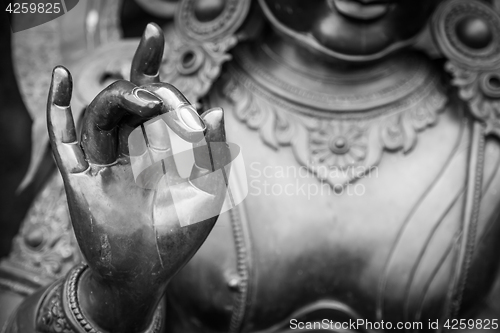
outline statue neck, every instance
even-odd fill
[[[283,37],[270,32],[263,40],[257,41],[252,44],[242,44],[235,51],[235,62],[251,80],[257,83],[261,89],[265,90],[276,98],[285,100],[301,107],[319,111],[338,112],[350,112],[376,110],[389,107],[395,103],[400,103],[404,100],[411,97],[412,93],[424,85],[434,81],[439,72],[427,57],[411,50],[398,53],[377,62],[361,64],[353,64],[327,59],[308,50]]]
[[[388,57],[370,62],[350,62],[330,57],[303,46],[287,36],[282,36],[273,30],[260,41],[262,47],[269,54],[279,59],[281,64],[285,64],[293,68],[298,71],[307,73],[313,76],[325,76],[339,79],[348,76],[352,77],[357,73],[363,73],[368,74],[373,73],[388,67],[391,62],[392,57]],[[366,76],[360,79],[360,81],[366,80]]]

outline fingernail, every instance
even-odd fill
[[[157,36],[161,34],[161,29],[157,24],[153,23],[148,23],[145,30],[143,36],[146,38],[144,39],[148,39],[152,37]]]
[[[146,103],[157,103],[155,104],[161,103],[161,100],[153,94],[145,89],[137,88],[134,92],[136,96],[136,97],[140,99]]]
[[[70,105],[72,85],[70,73],[65,68],[61,66],[57,66],[53,71],[53,79],[52,77],[53,82],[52,93],[54,98],[53,103],[58,106],[63,107],[67,107]]]
[[[219,125],[223,120],[223,110],[220,108],[215,108],[211,110],[202,118],[204,119],[206,123],[208,123],[213,127],[215,127]]]
[[[189,127],[194,130],[200,131],[205,130],[205,125],[200,117],[194,108],[190,105],[184,105],[178,111],[181,118],[185,124]]]
[[[60,66],[54,68],[53,73],[54,83],[56,84],[60,84],[62,81],[67,75],[67,74],[64,68]]]

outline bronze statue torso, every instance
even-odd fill
[[[308,80],[319,80],[315,73],[300,73],[286,84],[280,79],[290,74],[289,65],[278,66],[275,52],[265,45],[256,49],[243,46],[236,51],[235,59],[210,96],[210,103],[225,108],[228,140],[241,145],[247,171],[249,195],[239,209],[221,216],[215,228],[201,249],[172,282],[168,296],[172,311],[192,324],[216,331],[242,325],[249,331],[287,329],[291,318],[344,320],[362,318],[373,321],[423,321],[439,319],[445,315],[463,215],[472,121],[462,111],[463,106],[452,93],[447,96],[439,81],[441,72],[423,55],[409,54],[396,59],[384,71],[365,73],[366,82],[334,80],[326,77],[316,82],[316,108],[308,107]],[[484,172],[483,201],[477,233],[477,252],[469,273],[475,303],[492,283],[482,274],[489,256],[498,250],[494,240],[499,231],[497,220],[500,148],[496,141],[487,141]],[[373,170],[360,179],[351,174],[324,178],[323,183],[301,162],[324,151],[324,165],[334,169],[347,164],[350,158],[356,158],[361,170]],[[362,153],[327,149],[341,137],[346,139],[352,150],[358,144]],[[369,110],[345,110],[342,101],[355,99],[359,101],[349,104]],[[339,102],[328,104],[317,98],[319,92]],[[377,91],[371,91],[370,76],[378,83]],[[326,141],[329,146],[322,150],[314,144]],[[353,184],[339,187],[345,180],[346,176]],[[371,96],[377,96],[376,103],[370,102]],[[329,129],[328,134],[320,132],[325,127]]]

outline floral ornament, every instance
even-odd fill
[[[164,55],[160,73],[162,80],[172,84],[185,93],[187,98],[191,103],[196,104],[200,98],[206,95],[213,83],[218,77],[220,73],[222,64],[231,59],[231,55],[226,52],[237,44],[237,37],[231,36],[212,42],[192,42],[185,40],[179,36],[175,29],[169,29],[165,36],[166,42]]]
[[[370,119],[365,116],[355,118],[339,119],[318,118],[305,115],[299,111],[292,111],[294,106],[283,101],[275,100],[264,94],[256,86],[233,67],[229,66],[229,73],[222,80],[226,83],[221,86],[221,92],[234,106],[233,113],[238,120],[246,124],[248,128],[259,132],[259,136],[263,143],[276,150],[289,146],[298,163],[304,166],[320,180],[336,188],[354,182],[363,177],[377,167],[384,151],[409,153],[416,146],[418,133],[438,123],[438,115],[443,112],[447,103],[447,97],[437,77],[433,76],[417,91],[403,103],[392,106],[386,106],[385,115]]]
[[[473,71],[462,67],[449,61],[446,65],[446,69],[453,75],[453,79],[452,83],[459,88],[459,94],[460,98],[468,103],[472,115],[477,119],[484,122],[486,126],[485,131],[488,134],[493,134],[500,138],[500,69],[495,71]]]
[[[310,133],[310,142],[311,164],[315,166],[345,169],[349,167],[355,166],[364,161],[367,155],[368,145],[365,128],[355,124],[345,124],[335,121],[322,122],[318,129]]]

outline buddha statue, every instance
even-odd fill
[[[493,3],[474,0],[317,0],[181,0],[177,5],[173,26],[147,25],[139,44],[125,41],[98,50],[74,68],[55,67],[47,107],[48,133],[59,172],[35,202],[32,215],[14,243],[13,254],[2,262],[0,276],[10,305],[1,309],[10,315],[4,332],[300,332],[333,331],[342,332],[476,330],[498,330],[500,310],[496,285],[500,240],[500,141],[500,17]],[[248,192],[243,202],[221,213],[227,181],[184,182],[176,194],[166,186],[150,189],[138,186],[132,173],[129,135],[141,127],[154,154],[172,149],[164,128],[143,126],[163,113],[184,119],[174,131],[187,140],[203,132],[207,145],[217,147],[210,153],[194,149],[194,165],[188,180],[218,171],[235,158],[230,144],[239,146],[247,180],[238,188]],[[175,182],[179,177],[169,157],[162,161],[161,178]],[[36,248],[48,243],[52,252],[34,267]],[[178,220],[197,218],[210,209],[218,213],[182,227]],[[185,198],[176,214],[172,199],[175,194]],[[111,76],[108,56],[113,51],[115,56]],[[212,199],[195,200],[202,191]],[[74,100],[86,108],[75,109]]]

